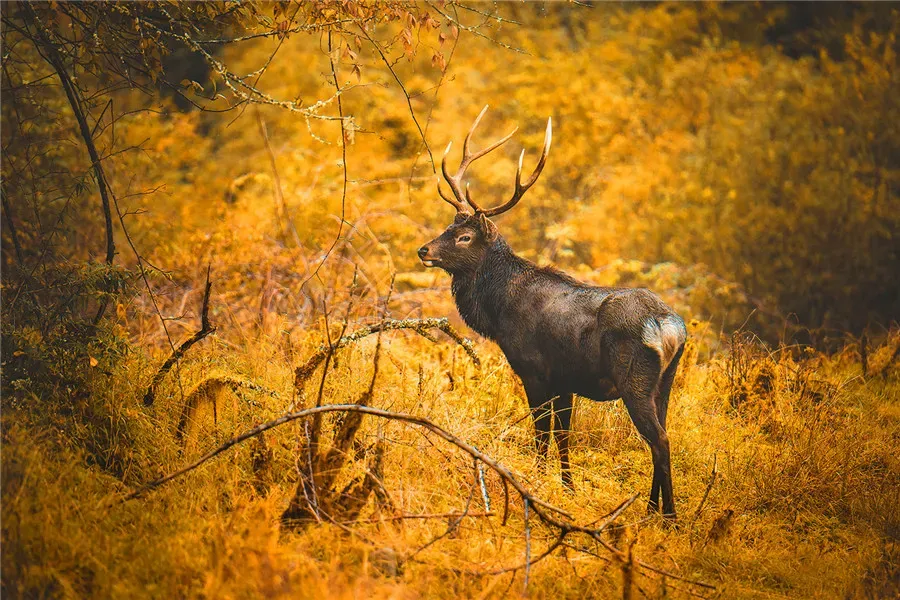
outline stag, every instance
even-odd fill
[[[552,267],[541,267],[515,254],[490,219],[512,209],[542,173],[550,148],[553,126],[548,118],[543,150],[532,176],[522,182],[523,150],[520,156],[513,194],[507,202],[493,208],[482,208],[473,198],[468,185],[463,186],[463,177],[470,164],[506,143],[518,129],[480,151],[470,150],[470,140],[488,107],[484,107],[464,139],[462,161],[456,173],[451,175],[446,161],[453,142],[448,145],[442,160],[442,173],[453,195],[449,197],[438,183],[439,195],[457,210],[454,221],[442,234],[419,249],[417,254],[426,267],[440,267],[452,276],[451,288],[459,313],[472,329],[497,343],[524,386],[534,423],[537,451],[544,458],[552,436],[556,439],[563,483],[573,487],[569,461],[569,434],[574,394],[597,401],[622,399],[637,430],[650,447],[653,463],[653,474],[648,511],[658,511],[661,491],[663,516],[674,521],[675,515],[666,415],[671,388],[687,335],[683,320],[655,294],[645,289],[600,287],[583,283]]]

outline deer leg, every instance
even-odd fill
[[[536,381],[523,381],[528,399],[535,428],[535,441],[538,454],[541,459],[546,458],[550,440],[553,420],[552,403],[553,398],[546,389],[544,385]]]
[[[569,445],[570,427],[573,408],[573,394],[563,394],[553,400],[554,424],[554,433],[559,453],[561,476],[564,485],[570,489],[574,489],[574,485],[570,470],[569,457]]]
[[[659,384],[658,393],[656,397],[657,414],[659,422],[664,429],[666,428],[667,411],[670,393],[680,359],[683,353],[684,347],[682,346],[675,355],[664,372]]]
[[[648,506],[648,511],[656,511],[658,507],[658,494],[662,493],[663,514],[668,519],[674,520],[676,516],[673,497],[672,486],[669,444],[667,433],[658,420],[656,416],[652,398],[645,397],[637,397],[626,394],[625,403],[631,417],[639,433],[650,447],[654,468],[651,496]]]
[[[543,403],[531,409],[533,419],[535,428],[535,436],[536,448],[540,457],[545,460],[548,452],[551,435],[552,415],[551,402],[548,400]]]
[[[658,511],[658,497],[661,491],[664,517],[668,520],[674,520],[676,515],[672,487],[669,443],[666,431],[660,422],[657,412],[657,399],[661,377],[659,357],[652,349],[640,346],[623,355],[629,357],[616,365],[616,384],[623,392],[623,399],[630,416],[638,432],[650,447],[654,467],[648,511]]]
[[[666,430],[667,411],[670,393],[679,361],[683,352],[683,346],[678,351],[663,374],[659,384],[655,399],[657,418],[663,430]],[[662,483],[655,468],[648,507],[648,512],[656,512],[659,508],[659,500],[661,485]]]
[[[659,512],[659,501],[661,484],[660,475],[654,464],[654,469],[651,488],[650,497],[648,502],[647,511],[649,513],[654,513]]]

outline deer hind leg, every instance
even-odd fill
[[[681,346],[667,367],[660,380],[656,397],[657,418],[663,430],[666,430],[666,423],[669,398],[672,386],[678,365],[683,352],[683,346]],[[655,512],[659,509],[659,499],[661,482],[654,468],[654,475],[648,507],[648,511]]]
[[[641,346],[634,349],[623,376],[621,368],[617,383],[622,392],[623,401],[638,432],[650,447],[654,467],[648,511],[658,511],[658,496],[661,491],[664,517],[673,521],[676,517],[672,487],[670,456],[668,436],[665,429],[660,422],[657,412],[657,399],[660,389],[661,372],[659,356],[650,348]]]
[[[567,488],[574,489],[574,485],[570,471],[569,454],[570,427],[573,408],[573,394],[563,394],[553,400],[554,426],[554,435],[559,453],[560,467],[562,481]]]
[[[656,397],[657,415],[661,425],[665,430],[666,426],[667,412],[670,393],[678,365],[684,350],[684,346],[681,346],[667,367],[660,380],[658,393]]]

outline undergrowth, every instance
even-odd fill
[[[490,472],[484,480],[492,517],[395,519],[400,515],[488,512],[468,455],[412,426],[366,417],[356,440],[355,455],[335,480],[342,486],[365,471],[364,449],[383,444],[382,481],[393,507],[370,501],[352,523],[307,523],[297,527],[282,526],[281,516],[295,492],[304,461],[305,424],[295,421],[240,445],[135,501],[120,502],[125,492],[189,462],[238,433],[283,413],[289,406],[316,402],[322,369],[310,379],[301,398],[293,388],[294,368],[323,341],[320,333],[281,335],[260,333],[238,342],[215,336],[194,349],[167,378],[153,407],[144,407],[140,400],[163,355],[149,357],[132,350],[102,364],[79,363],[80,391],[75,396],[33,388],[28,381],[4,379],[2,426],[3,597],[499,597],[525,593],[524,570],[489,574],[523,564],[526,546],[523,505],[512,497],[508,522],[502,526],[504,487]],[[862,376],[858,353],[851,348],[832,357],[797,348],[772,349],[742,337],[708,360],[699,361],[697,347],[689,345],[674,387],[669,422],[680,527],[670,530],[636,501],[608,532],[609,542],[668,572],[715,585],[717,593],[641,569],[634,572],[634,590],[651,598],[715,595],[731,598],[783,597],[889,597],[899,591],[900,464],[895,451],[900,434],[900,382],[889,362],[900,339],[895,333],[869,354],[869,376]],[[574,514],[580,524],[596,521],[635,492],[644,499],[650,484],[650,457],[619,402],[576,401],[574,458],[575,493],[563,488],[555,460],[539,466],[532,445],[532,428],[520,383],[493,344],[476,344],[480,368],[447,338],[433,342],[400,330],[385,334],[372,406],[426,417],[512,469],[536,495]],[[530,568],[526,593],[534,597],[617,597],[623,593],[623,563],[588,540],[576,538]],[[322,388],[323,403],[355,402],[372,380],[375,336],[338,351]],[[530,556],[539,556],[555,536],[531,520]],[[334,432],[342,417],[324,417],[323,432]]]

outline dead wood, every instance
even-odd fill
[[[218,329],[211,325],[208,316],[211,287],[210,273],[208,268],[201,314],[201,329],[179,346],[162,365],[154,377],[143,399],[144,405],[149,406],[153,405],[158,388],[165,376],[192,346]]]
[[[466,442],[425,418],[356,404],[339,404],[313,407],[287,413],[278,418],[256,426],[213,449],[197,460],[174,472],[147,483],[123,497],[122,502],[138,498],[174,479],[192,471],[231,448],[266,431],[293,421],[310,417],[318,413],[345,412],[356,412],[420,427],[437,436],[483,463],[518,493],[524,502],[528,501],[529,511],[545,526],[557,531],[559,535],[566,537],[572,534],[583,534],[597,543],[619,560],[627,560],[627,554],[608,543],[602,535],[609,525],[638,497],[633,495],[599,525],[591,527],[578,525],[570,514],[533,495],[509,469]],[[680,576],[634,558],[634,564],[644,570],[706,589],[716,590],[715,586]],[[324,519],[336,523],[332,518]]]
[[[480,360],[474,350],[474,343],[460,335],[450,324],[447,318],[426,318],[424,319],[406,319],[400,320],[388,319],[363,327],[352,333],[341,337],[331,344],[323,345],[299,367],[295,371],[295,387],[300,388],[326,359],[330,352],[360,340],[365,337],[382,332],[397,330],[411,330],[425,338],[434,341],[429,329],[438,329],[447,335],[463,348],[476,365],[480,365]]]

